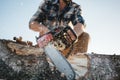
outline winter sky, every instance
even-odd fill
[[[104,54],[112,54],[117,53],[115,54],[120,54],[120,4],[120,0],[72,0],[81,5],[82,10],[82,14],[85,20],[87,25],[86,27],[86,31],[90,34],[91,38],[90,41],[89,48],[88,52],[90,53],[92,52]],[[25,41],[29,40],[34,42],[34,44],[36,43],[35,36],[38,36],[38,33],[33,31],[29,30],[28,24],[29,20],[31,17],[36,11],[39,5],[42,0],[1,0],[0,3],[0,39],[13,39],[14,36],[18,36],[16,37],[22,36]]]

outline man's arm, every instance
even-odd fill
[[[82,10],[81,10],[80,6],[77,6],[74,14],[72,18],[72,23],[74,27],[73,28],[76,33],[78,37],[84,32],[85,27],[84,24],[85,26],[85,21],[82,16],[81,13]]]
[[[40,25],[37,21],[33,21],[29,24],[29,28],[34,31],[36,31],[40,33],[40,35],[42,35],[48,32],[50,30],[48,28],[41,24]]]
[[[40,35],[44,34],[49,31],[47,27],[42,24],[42,23],[46,18],[46,16],[44,12],[41,8],[44,7],[45,4],[43,2],[43,4],[39,6],[37,11],[36,12],[32,17],[29,22],[29,28],[34,31],[36,31],[40,33]]]

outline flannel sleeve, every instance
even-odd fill
[[[71,20],[73,25],[76,25],[78,23],[82,23],[84,25],[85,24],[85,20],[83,18],[81,14],[81,9],[82,8],[79,7],[75,8],[75,11],[73,15],[72,14],[72,19]]]
[[[43,6],[39,6],[37,11],[36,12],[32,17],[29,22],[30,23],[34,21],[36,21],[40,23],[41,22],[42,23],[45,18],[45,16],[44,12],[41,7]]]

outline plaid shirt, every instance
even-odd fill
[[[40,5],[37,11],[33,16],[30,21],[30,22],[35,21],[39,22],[39,23],[44,25],[48,27],[49,28],[57,26],[62,26],[69,25],[67,24],[71,21],[73,25],[73,26],[77,24],[78,23],[82,23],[84,26],[84,20],[82,16],[81,15],[81,9],[79,5],[73,2],[67,6],[61,11],[59,9],[59,5],[58,1],[56,4],[49,4],[45,2],[43,3],[41,4],[43,5]]]

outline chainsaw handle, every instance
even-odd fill
[[[72,43],[74,43],[77,39],[77,35],[76,34],[70,26],[66,26],[68,27],[65,27],[64,31],[65,29],[68,33],[70,37],[71,35]]]

